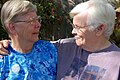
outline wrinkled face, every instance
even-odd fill
[[[14,29],[15,27],[15,34],[18,36],[16,37],[22,41],[27,42],[36,42],[38,40],[39,30],[41,26],[41,24],[38,20],[38,16],[37,16],[36,12],[29,12],[29,13],[16,19],[16,20],[13,24],[14,27],[15,25]]]
[[[86,15],[76,15],[73,19],[73,27],[72,34],[74,35],[75,39],[77,45],[83,47],[81,48],[86,49],[91,46],[91,48],[94,43],[95,45],[95,38],[96,40],[95,31],[91,31],[90,32],[89,27],[90,26],[86,25],[86,21],[87,21]]]

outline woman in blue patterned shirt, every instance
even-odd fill
[[[57,55],[57,51],[54,45],[46,41],[41,40],[40,41],[38,37],[40,26],[41,28],[41,20],[38,19],[41,17],[37,16],[36,11],[37,11],[36,6],[31,3],[31,2],[24,0],[8,0],[3,6],[1,12],[1,20],[3,27],[8,33],[8,34],[11,39],[11,43],[10,43],[8,48],[9,54],[9,56],[5,56],[1,59],[0,60],[0,80],[55,80],[56,78],[56,73]]]

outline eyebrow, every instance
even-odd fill
[[[30,22],[34,20],[35,19],[39,19],[40,17],[41,16],[36,16],[34,17],[30,17],[29,20],[18,20],[14,21],[14,23],[21,22]]]

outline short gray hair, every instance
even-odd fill
[[[114,7],[106,1],[104,0],[97,0],[99,1],[95,0],[92,0],[88,1],[84,3],[79,4],[74,8],[71,10],[70,15],[72,18],[78,14],[81,14],[82,12],[86,12],[88,13],[87,18],[86,24],[91,26],[88,27],[90,28],[88,29],[93,30],[97,28],[98,28],[98,26],[102,24],[106,25],[106,30],[105,28],[104,34],[106,38],[109,38],[112,33],[114,29],[115,21],[116,13]]]
[[[37,10],[36,6],[34,5],[30,2],[26,0],[10,0],[6,2],[3,6],[1,10],[1,21],[4,29],[8,32],[9,32],[8,27],[8,22],[10,21],[14,21],[14,20],[18,15],[25,14],[29,12],[34,11],[36,12]]]

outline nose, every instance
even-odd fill
[[[35,28],[40,28],[41,26],[41,22],[37,21],[36,22]]]
[[[72,34],[76,34],[76,29],[74,27],[72,30]]]

